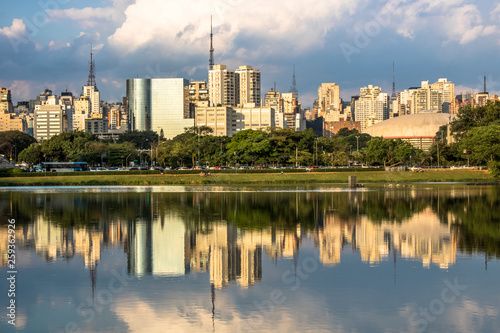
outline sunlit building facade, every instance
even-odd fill
[[[194,118],[190,118],[189,99],[189,81],[181,78],[157,78],[153,79],[127,79],[127,86],[128,112],[129,130],[151,130],[157,132],[160,136],[163,132],[165,138],[170,139],[184,132],[184,129],[194,126]]]

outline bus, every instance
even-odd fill
[[[42,171],[45,172],[64,172],[85,171],[90,171],[86,162],[43,162],[41,163]]]

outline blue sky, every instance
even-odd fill
[[[12,88],[14,101],[33,98],[45,88],[52,89],[57,94],[66,89],[78,95],[87,79],[90,44],[94,47],[97,83],[103,100],[115,102],[125,95],[125,79],[136,77],[181,77],[198,80],[207,80],[210,15],[213,15],[215,62],[235,69],[240,65],[250,65],[261,70],[263,94],[276,83],[280,91],[288,91],[292,80],[292,67],[295,63],[299,101],[309,107],[317,94],[317,87],[323,82],[334,82],[340,85],[341,95],[345,100],[358,92],[360,87],[370,84],[381,86],[389,94],[392,89],[392,62],[396,62],[396,87],[398,91],[413,86],[419,86],[424,79],[433,82],[444,76],[456,84],[456,93],[482,90],[482,77],[486,73],[489,92],[500,92],[500,67],[497,62],[500,42],[500,1],[482,0],[374,0],[318,0],[312,3],[295,1],[194,0],[190,1],[155,0],[26,0],[11,2],[0,11],[0,86]]]

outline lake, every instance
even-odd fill
[[[0,188],[0,297],[1,303],[0,332],[306,332],[500,332],[500,260],[500,186],[467,186],[463,184],[420,184],[403,188],[376,186],[353,190],[332,186],[244,186],[70,187]],[[15,267],[10,267],[8,254],[9,224],[15,224]],[[15,327],[10,323],[7,306],[15,299]],[[12,284],[11,275],[15,275],[15,296],[7,296]]]

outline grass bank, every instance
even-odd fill
[[[467,170],[427,170],[421,173],[407,172],[382,172],[378,171],[358,172],[291,173],[277,174],[265,173],[217,174],[213,177],[203,177],[198,174],[177,174],[119,175],[81,175],[24,177],[10,177],[0,178],[0,187],[15,186],[84,186],[127,185],[168,185],[225,184],[257,184],[261,185],[284,184],[318,184],[347,183],[349,175],[357,176],[357,183],[402,183],[425,182],[495,182],[494,178],[485,171]]]

